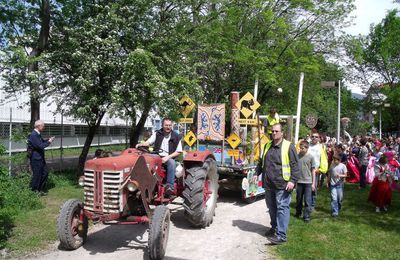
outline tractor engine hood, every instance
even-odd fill
[[[112,171],[123,171],[125,174],[131,171],[135,165],[138,159],[142,154],[135,149],[128,149],[124,151],[119,156],[111,157],[97,158],[89,160],[85,163],[85,169],[90,169],[96,171],[105,171],[103,170]],[[146,162],[148,169],[152,172],[158,167],[160,167],[162,162],[160,157],[157,155],[151,154],[147,154],[143,156]]]

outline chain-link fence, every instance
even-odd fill
[[[46,123],[44,131],[41,134],[43,138],[54,136],[56,137],[54,141],[49,149],[71,148],[76,147],[83,147],[88,131],[88,126],[78,125],[70,125],[50,124]],[[4,145],[8,152],[20,152],[26,150],[26,141],[32,129],[30,129],[29,123],[11,123],[0,122],[0,144]],[[129,128],[125,126],[100,126],[93,140],[92,145],[103,145],[122,144],[126,144],[129,134]],[[11,133],[10,130],[10,125],[11,127]]]
[[[48,120],[44,119],[45,123],[45,129],[41,134],[44,139],[55,135],[55,141],[45,150],[49,150],[46,156],[49,159],[55,159],[52,152],[53,149],[57,149],[74,148],[83,147],[89,130],[88,125],[78,124],[73,124],[71,119],[64,120],[63,114],[52,114],[54,120]],[[20,166],[21,162],[16,162],[11,159],[12,155],[17,153],[26,152],[27,139],[32,130],[29,124],[29,120],[22,120],[18,117],[14,118],[12,117],[13,113],[10,108],[10,117],[8,123],[3,116],[0,125],[0,144],[4,146],[7,150],[8,158],[3,158],[0,162],[3,166],[8,164],[9,172],[13,172],[15,168]],[[130,127],[127,125],[106,125],[108,124],[99,126],[91,145],[93,146],[116,145],[121,144],[128,145]],[[56,159],[62,161],[66,159],[61,151],[60,155]],[[64,122],[69,122],[66,124],[62,123]]]

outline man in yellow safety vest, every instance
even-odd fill
[[[295,148],[293,144],[283,138],[282,124],[276,124],[272,126],[272,141],[265,144],[262,150],[262,156],[258,163],[257,172],[258,175],[262,174],[262,181],[265,192],[265,198],[271,221],[271,227],[266,233],[268,240],[274,245],[285,243],[287,240],[287,231],[290,218],[290,211],[291,191],[293,190],[299,176],[298,156]]]

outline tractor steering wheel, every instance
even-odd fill
[[[155,150],[157,149],[152,149],[154,150],[149,153],[153,154],[158,154],[158,155],[163,152],[164,152],[164,150],[160,148],[161,149]]]
[[[150,153],[149,148],[148,146],[138,146],[137,149],[138,150],[142,152],[149,153]]]

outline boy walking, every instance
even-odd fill
[[[304,212],[303,216],[304,222],[308,223],[310,221],[310,217],[312,210],[311,203],[312,197],[312,193],[315,189],[315,173],[316,163],[312,155],[308,152],[309,144],[307,141],[300,141],[299,161],[300,177],[299,177],[296,188],[296,217],[300,217],[302,213],[303,207],[303,198],[304,200]]]
[[[344,181],[347,176],[347,169],[345,165],[341,161],[341,157],[336,154],[333,158],[333,162],[329,170],[328,177],[328,182],[327,184],[330,188],[331,194],[331,211],[332,217],[336,218],[339,214],[342,206],[343,194],[344,185]]]

